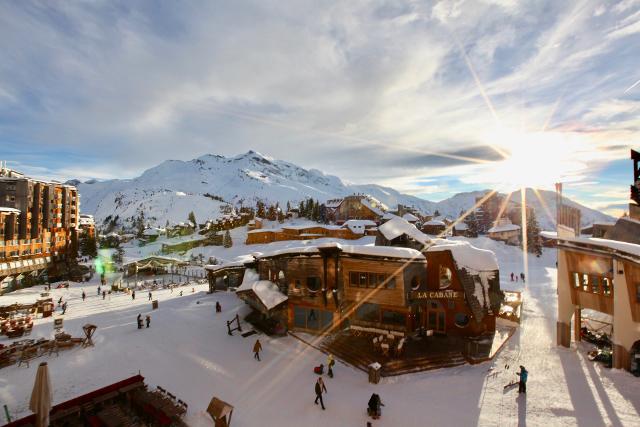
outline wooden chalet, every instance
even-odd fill
[[[352,219],[361,220],[370,220],[379,223],[387,207],[379,201],[367,195],[351,195],[339,200],[329,200],[326,205],[329,217],[338,224],[342,224],[347,221]]]

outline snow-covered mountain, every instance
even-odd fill
[[[199,223],[218,217],[237,205],[254,206],[259,199],[267,203],[279,203],[283,206],[289,201],[294,204],[307,198],[323,201],[356,193],[369,194],[393,209],[399,204],[413,207],[425,213],[432,213],[438,210],[440,214],[456,217],[460,211],[470,208],[484,191],[461,193],[439,202],[433,202],[399,192],[391,188],[373,184],[365,185],[346,184],[339,178],[313,169],[307,170],[291,163],[272,159],[253,151],[230,158],[217,155],[206,155],[190,161],[169,160],[147,170],[139,177],[128,180],[89,181],[78,184],[82,212],[94,215],[99,226],[106,220],[118,216],[120,224],[127,226],[143,210],[148,224],[161,226],[186,220],[189,212],[193,211]],[[608,216],[568,201],[582,209],[585,223],[612,220]],[[542,226],[548,228],[552,224],[534,198],[527,194],[527,199],[531,200]],[[541,193],[554,216],[555,202],[555,193],[542,191]],[[519,195],[514,195],[513,200],[519,200]]]

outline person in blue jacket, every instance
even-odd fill
[[[525,368],[524,366],[520,365],[520,372],[516,373],[519,377],[519,388],[517,392],[526,394],[526,384],[528,376],[528,372]]]

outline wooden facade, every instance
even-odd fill
[[[250,230],[247,234],[247,238],[245,244],[251,244],[270,243],[278,241],[301,240],[314,240],[320,238],[328,237],[349,240],[355,240],[363,237],[363,234],[355,233],[348,228],[344,227],[328,226],[324,226],[319,224],[303,227],[284,227],[280,229],[260,229]]]

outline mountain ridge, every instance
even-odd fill
[[[289,200],[293,205],[309,197],[322,202],[356,193],[369,194],[394,210],[398,203],[413,207],[424,213],[432,213],[437,210],[443,215],[457,217],[461,210],[465,211],[474,205],[476,199],[490,190],[462,192],[441,201],[435,202],[402,193],[392,188],[373,184],[348,184],[336,176],[327,174],[317,169],[306,169],[289,162],[272,158],[252,150],[245,153],[231,157],[209,154],[190,160],[167,160],[144,171],[140,176],[131,179],[93,180],[77,184],[81,197],[83,213],[94,214],[98,226],[108,219],[118,216],[122,225],[127,226],[143,211],[149,225],[161,226],[186,220],[188,213],[193,210],[199,222],[218,217],[238,205],[254,206],[258,200],[271,204],[279,203],[283,208]],[[551,219],[531,189],[525,193],[543,228],[551,228],[555,214],[555,192],[537,190],[553,215]],[[597,221],[613,221],[611,217],[565,198],[566,204],[580,208],[583,213],[584,225]],[[512,200],[519,202],[520,196],[519,192],[512,194]]]

